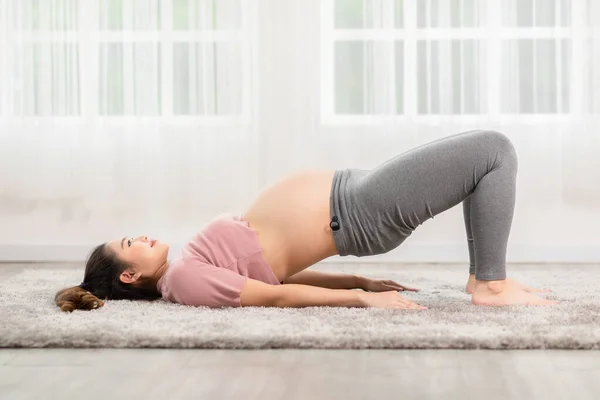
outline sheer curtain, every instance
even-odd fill
[[[2,117],[49,116],[146,116],[169,117],[176,115],[209,116],[238,116],[242,114],[244,52],[249,43],[243,39],[249,26],[242,26],[242,5],[236,0],[207,1],[109,0],[90,2],[76,0],[4,1],[2,7],[3,70]]]
[[[598,75],[598,29],[600,25],[599,3],[590,0],[333,0],[325,4],[324,32],[333,47],[333,62],[326,66],[334,84],[329,104],[325,104],[326,116],[388,114],[411,117],[435,115],[470,115],[496,119],[519,115],[544,115],[548,117],[577,114],[592,115],[599,112]]]
[[[0,245],[5,255],[19,258],[26,245],[39,245],[42,253],[59,245],[70,245],[61,255],[80,259],[91,244],[120,235],[145,233],[180,244],[207,220],[222,212],[238,212],[258,190],[257,137],[254,96],[256,13],[254,1],[224,0],[7,0],[0,2],[0,219],[5,229],[0,230]]]
[[[600,5],[594,0],[8,0],[0,1],[0,222],[0,253],[24,260],[36,256],[30,245],[41,247],[39,260],[69,254],[79,260],[92,244],[116,235],[146,233],[178,244],[217,213],[241,211],[264,186],[300,168],[369,168],[412,147],[461,131],[484,128],[500,130],[512,138],[520,158],[517,204],[508,256],[510,261],[600,261],[600,187],[597,176],[600,169]],[[393,261],[467,261],[463,221],[459,207],[426,224],[397,251],[385,257]]]

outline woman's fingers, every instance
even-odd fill
[[[405,299],[403,299],[404,302],[412,308],[419,309],[426,309],[426,307],[420,305],[409,300]]]
[[[415,303],[403,298],[402,297],[400,303],[401,308],[410,309],[417,309],[422,310],[429,309],[426,307]]]
[[[409,291],[418,292],[419,290],[418,288],[414,288],[403,286],[400,287],[405,291]]]
[[[422,310],[426,310],[429,308],[415,304],[401,304],[393,308],[404,309],[409,309]]]
[[[383,282],[386,285],[400,291],[410,291],[417,292],[420,290],[419,289],[401,285],[393,281],[387,280]]]

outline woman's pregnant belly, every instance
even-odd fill
[[[285,178],[262,191],[242,217],[257,233],[265,258],[280,281],[324,259],[337,253],[330,227],[330,195],[334,170],[301,171]]]

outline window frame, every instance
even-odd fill
[[[560,57],[561,39],[571,40],[571,66],[581,65],[585,53],[584,42],[598,32],[598,28],[586,26],[586,4],[580,1],[571,1],[570,26],[557,25],[550,27],[525,27],[503,26],[501,18],[496,18],[502,11],[501,1],[487,1],[485,10],[487,24],[477,27],[455,28],[417,28],[417,0],[404,0],[403,5],[403,28],[375,28],[335,29],[335,0],[322,0],[321,5],[321,67],[321,83],[320,87],[321,105],[321,124],[326,125],[374,125],[416,123],[479,123],[483,122],[534,123],[561,123],[586,113],[581,102],[583,94],[583,81],[579,74],[571,74],[569,111],[558,113],[507,113],[501,111],[500,83],[498,77],[501,72],[501,54],[503,39],[556,39],[556,57]],[[419,114],[417,110],[417,42],[423,40],[482,39],[486,40],[485,56],[487,60],[487,69],[481,73],[485,78],[487,87],[485,111],[480,114]],[[372,40],[385,42],[403,40],[403,114],[335,114],[335,42],[347,40]],[[386,69],[391,72],[388,81],[395,87],[393,64]],[[562,84],[558,86],[557,100],[560,104]],[[557,63],[557,77],[562,75],[561,63]],[[387,12],[393,17],[393,9]],[[395,103],[389,109],[395,110]],[[560,7],[560,3],[556,1],[556,7]]]
[[[160,30],[113,30],[100,28],[100,2],[92,2],[78,7],[78,30],[38,30],[22,31],[12,36],[10,45],[2,46],[0,41],[0,48],[11,52],[11,46],[18,46],[22,44],[77,44],[79,52],[80,102],[80,114],[68,116],[62,115],[26,115],[15,113],[9,108],[0,111],[0,125],[11,124],[16,120],[26,120],[34,122],[44,122],[50,120],[54,123],[75,124],[100,119],[104,122],[116,125],[138,123],[159,123],[163,125],[188,126],[216,126],[249,125],[252,119],[251,98],[254,87],[252,74],[256,72],[256,65],[253,45],[256,41],[256,23],[257,13],[252,1],[239,1],[240,13],[240,29],[233,31],[205,30],[174,30],[173,25],[173,6],[171,0],[160,0]],[[202,43],[239,42],[241,65],[241,109],[239,114],[208,115],[175,114],[173,110],[173,48],[175,43],[195,44]],[[102,45],[107,43],[153,43],[160,47],[160,62],[161,92],[160,114],[139,116],[134,114],[112,115],[100,114],[98,85],[99,55]],[[10,105],[14,94],[10,91],[6,93]],[[9,76],[11,66],[10,61],[7,65]]]

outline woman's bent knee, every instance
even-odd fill
[[[480,135],[483,140],[490,145],[491,150],[495,152],[499,152],[502,156],[502,162],[510,164],[516,167],[518,166],[518,156],[515,148],[510,138],[506,134],[496,131],[490,130],[480,131]]]

